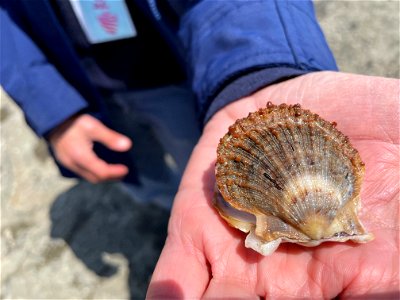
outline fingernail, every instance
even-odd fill
[[[131,145],[131,141],[127,138],[120,138],[118,141],[118,147],[123,148],[129,148]]]

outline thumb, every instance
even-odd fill
[[[204,292],[210,279],[206,259],[201,255],[196,255],[189,249],[185,249],[181,243],[168,237],[163,250],[158,261],[149,286],[146,299],[200,299]]]
[[[88,127],[89,131],[88,130],[89,135],[93,141],[99,142],[103,144],[112,150],[122,152],[129,150],[131,148],[132,144],[131,140],[126,136],[119,133],[111,129],[106,126],[100,121],[94,118],[90,119],[90,126]]]

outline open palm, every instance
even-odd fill
[[[176,197],[170,221],[167,240],[149,287],[148,296],[156,298],[242,298],[246,299],[262,297],[273,298],[333,298],[339,295],[346,298],[357,297],[375,299],[379,297],[397,298],[399,289],[399,215],[399,81],[388,79],[328,72],[321,72],[303,76],[268,87],[248,97],[235,102],[220,110],[208,123],[201,138],[192,155]],[[337,122],[337,128],[349,137],[350,141],[359,152],[366,165],[366,172],[361,195],[362,207],[360,217],[367,230],[375,235],[375,240],[367,244],[341,243],[326,243],[314,248],[307,248],[292,244],[283,244],[272,255],[265,257],[244,246],[245,234],[228,226],[213,208],[211,202],[215,180],[214,171],[217,144],[228,128],[236,119],[244,117],[250,112],[266,106],[267,100],[277,104],[284,102],[290,104],[298,103],[328,120]]]

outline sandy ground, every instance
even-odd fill
[[[25,124],[21,112],[2,90],[1,93],[1,299],[116,299],[143,298],[148,280],[163,243],[168,213],[160,208],[136,204],[129,191],[120,184],[91,185],[60,177],[43,141],[38,139]],[[363,74],[399,78],[399,1],[321,1],[316,3],[316,10],[322,27],[342,71]],[[159,220],[150,226],[148,219]]]

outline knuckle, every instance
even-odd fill
[[[86,114],[81,116],[77,119],[77,125],[86,130],[90,131],[94,130],[95,127],[96,129],[97,120],[89,115]]]

